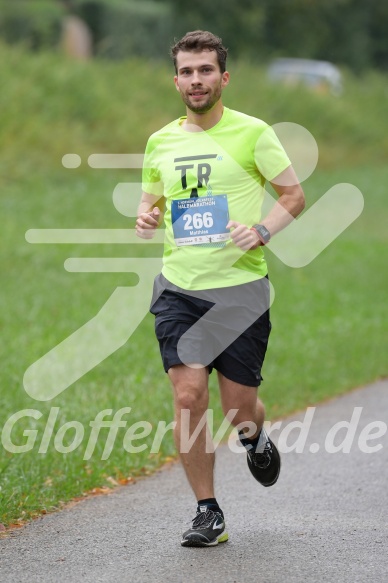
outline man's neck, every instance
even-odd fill
[[[186,107],[187,114],[187,118],[182,125],[184,126],[190,126],[190,128],[185,128],[189,131],[195,131],[194,127],[196,126],[201,129],[197,131],[203,130],[205,131],[210,129],[216,125],[220,121],[222,117],[224,108],[222,102],[218,101],[215,105],[210,111],[203,113],[196,113]]]

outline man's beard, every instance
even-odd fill
[[[207,94],[205,103],[199,104],[197,105],[190,100],[190,95],[186,95],[182,94],[182,98],[186,106],[194,113],[205,113],[211,110],[214,106],[219,100],[221,96],[221,86],[219,86],[215,89],[213,94]]]

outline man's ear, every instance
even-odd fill
[[[230,79],[230,75],[228,71],[225,71],[222,75],[222,86],[225,87],[229,84]]]
[[[178,81],[178,77],[176,76],[174,76],[174,83],[177,90],[178,92],[179,90]]]

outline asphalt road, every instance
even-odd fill
[[[44,516],[0,541],[0,581],[19,583],[141,582],[284,583],[318,582],[385,583],[388,579],[388,432],[381,436],[388,421],[388,382],[379,382],[319,406],[315,411],[304,446],[301,432],[295,428],[284,441],[291,422],[304,420],[305,412],[283,420],[282,427],[272,433],[274,440],[291,448],[298,438],[301,452],[291,451],[283,453],[281,478],[273,488],[263,488],[251,476],[246,465],[246,456],[231,452],[226,444],[217,449],[216,483],[218,499],[225,514],[230,540],[213,548],[182,548],[179,537],[195,513],[195,502],[187,484],[180,464],[176,464],[134,484],[117,490],[109,495],[91,498],[59,513]],[[353,414],[354,439],[344,427],[333,437],[337,423],[351,420]],[[342,443],[350,452],[332,451]],[[377,447],[378,451],[367,453],[361,449]]]

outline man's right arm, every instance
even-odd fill
[[[137,214],[136,231],[137,236],[146,239],[150,239],[154,237],[155,233],[163,218],[164,204],[164,197],[160,197],[147,193],[143,191]]]

